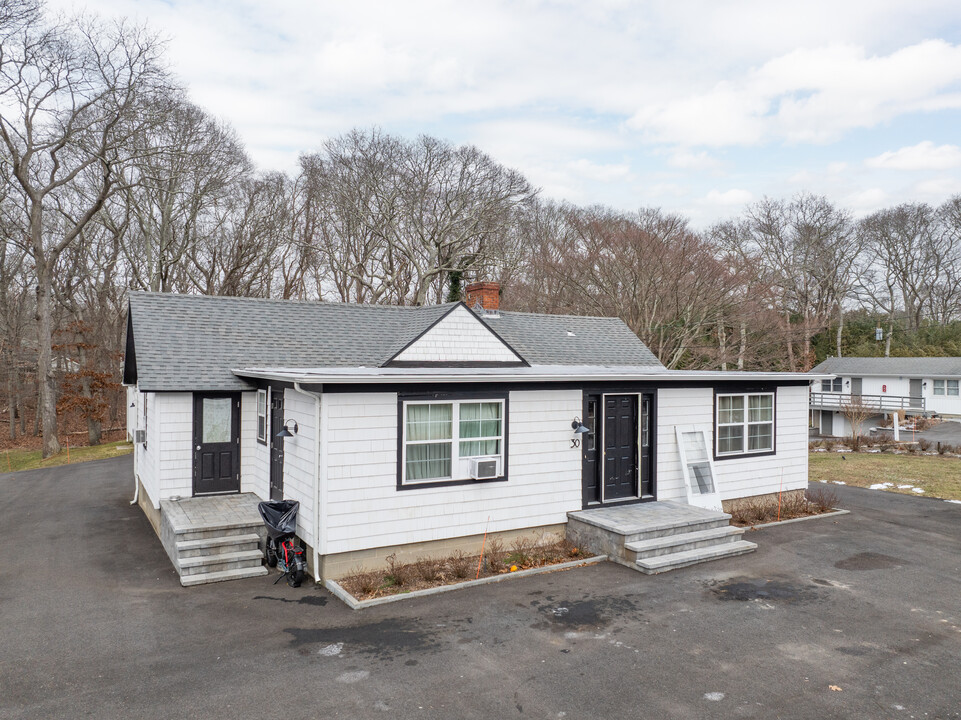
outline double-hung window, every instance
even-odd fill
[[[822,380],[821,385],[822,392],[829,392],[842,393],[842,378],[836,377],[837,378]]]
[[[504,475],[504,449],[506,401],[499,398],[490,400],[473,400],[401,401],[402,453],[400,475],[402,485],[464,481],[471,480],[471,459],[482,458],[496,461],[500,476]]]
[[[266,444],[267,440],[267,392],[264,388],[257,391],[257,438],[260,443]]]
[[[751,394],[718,394],[716,398],[716,415],[715,432],[717,457],[770,452],[774,451],[774,393],[753,393]]]
[[[937,396],[959,396],[959,381],[955,380],[935,379],[933,382],[933,394]]]

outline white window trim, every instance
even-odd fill
[[[843,393],[843,380],[841,377],[837,377],[831,380],[822,380],[820,390],[823,393]],[[826,390],[824,388],[824,383],[828,383],[831,384],[831,388]],[[837,389],[833,389],[835,384],[837,384]],[[759,393],[750,393],[754,395]]]
[[[717,393],[715,400],[714,431],[714,450],[716,458],[723,458],[775,453],[776,411],[776,392],[751,392],[749,393]],[[742,397],[744,402],[743,406],[744,420],[739,423],[723,423],[719,422],[720,404],[719,400],[723,397]],[[719,452],[719,435],[718,428],[723,427],[736,427],[737,425],[743,427],[743,444],[741,450],[724,452]],[[749,398],[756,396],[769,396],[772,400],[772,421],[760,421],[750,422],[749,417]],[[771,425],[771,444],[769,448],[750,450],[748,448],[750,433],[750,425]]]
[[[505,434],[506,422],[506,403],[504,398],[463,398],[459,399],[447,399],[402,401],[401,426],[401,455],[400,462],[401,484],[405,486],[415,486],[472,480],[468,477],[456,477],[460,461],[476,457],[500,457],[501,476],[504,476],[506,438]],[[437,444],[449,442],[452,444],[451,455],[451,476],[408,481],[406,477],[406,460],[408,441],[406,436],[407,426],[407,407],[416,405],[452,405],[452,427],[450,440],[438,440],[410,441],[411,444]],[[459,433],[460,417],[460,404],[497,403],[501,405],[501,433],[498,437],[480,438],[468,438],[464,441],[500,439],[500,453],[492,455],[460,455],[460,437]]]
[[[256,409],[257,441],[266,445],[269,432],[268,420],[269,414],[269,399],[266,389],[258,389],[256,396]],[[263,435],[261,431],[260,421],[262,417],[264,419],[263,430]],[[261,400],[263,397],[263,414],[261,414]]]
[[[947,379],[941,378],[943,379],[933,379],[933,384],[932,391],[933,395],[940,397],[957,397],[961,396],[961,389],[959,389],[959,380]],[[938,392],[938,384],[941,383],[941,392]]]

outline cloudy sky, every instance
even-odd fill
[[[235,126],[254,160],[264,169],[294,169],[298,155],[355,126],[376,126],[400,135],[433,134],[457,143],[474,143],[504,164],[520,169],[545,195],[582,204],[599,202],[627,210],[656,205],[687,214],[698,227],[735,213],[751,200],[806,191],[824,194],[860,215],[907,199],[939,203],[961,190],[961,3],[936,0],[726,1],[484,1],[464,2],[329,0],[273,2],[238,0],[48,0],[53,9],[90,11],[144,21],[169,40],[169,60],[196,103]]]

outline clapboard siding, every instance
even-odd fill
[[[570,420],[581,412],[581,393],[578,389],[511,392],[509,398],[508,481],[435,488],[397,490],[397,394],[389,393],[324,395],[328,420],[325,457],[327,482],[324,521],[327,554],[455,537],[566,522],[566,512],[581,507],[580,452],[570,448]]]
[[[317,442],[315,422],[315,399],[293,389],[285,389],[284,394],[284,419],[297,421],[298,430],[295,436],[284,440],[284,498],[300,502],[297,526],[297,535],[310,546],[315,547],[314,523],[315,513],[314,495],[315,481],[315,457]]]
[[[257,440],[257,392],[242,392],[241,417],[241,491],[254,493],[263,499],[269,498],[269,452],[268,447]]]
[[[154,508],[159,508],[160,494],[158,466],[158,462],[160,448],[159,437],[159,425],[157,413],[156,393],[146,393],[138,391],[134,393],[136,408],[128,408],[128,413],[133,412],[137,415],[133,424],[134,429],[146,430],[146,446],[138,443],[134,445],[136,471],[142,485]],[[144,428],[144,419],[146,409],[146,428]]]
[[[807,431],[808,387],[778,387],[776,398],[776,454],[757,457],[730,458],[716,461],[717,485],[723,500],[807,487],[808,469],[808,442]],[[657,495],[659,500],[687,500],[687,491],[679,457],[675,430],[677,426],[696,426],[705,430],[713,448],[713,391],[709,389],[662,388],[658,391],[657,422]]]
[[[516,362],[522,359],[495,336],[490,331],[476,315],[465,307],[461,306],[456,308],[396,357],[397,361],[412,362]]]
[[[165,498],[173,496],[191,497],[192,493],[193,455],[193,397],[191,393],[155,393],[153,398],[159,422],[153,425],[159,425],[159,463],[158,468],[160,497]]]

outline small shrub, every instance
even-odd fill
[[[499,573],[506,569],[506,553],[504,549],[503,544],[500,540],[495,538],[488,541],[486,550],[484,556],[484,560],[487,570],[492,573]]]
[[[538,548],[536,537],[523,535],[514,539],[511,544],[511,548],[506,559],[507,564],[517,565],[521,567],[532,565],[537,552]]]
[[[782,496],[780,511],[780,515],[781,519],[787,519],[804,516],[810,512],[810,504],[804,495],[800,493],[793,492]]]
[[[917,443],[920,450],[926,452],[931,448],[932,442],[926,439],[920,438]]]
[[[819,441],[810,441],[809,444],[809,450],[814,450],[820,448],[823,444]]]
[[[823,441],[823,446],[828,452],[833,451],[836,446],[836,442],[831,439],[827,439]]]
[[[375,592],[383,585],[384,577],[383,572],[365,571],[358,568],[351,571],[351,573],[343,579],[339,581],[342,586],[355,597],[359,597],[371,595]]]
[[[940,418],[931,418],[919,417],[915,419],[915,430],[920,431],[927,430],[941,422]]]
[[[832,490],[825,487],[819,487],[817,488],[808,488],[805,493],[805,498],[818,512],[823,513],[831,510],[838,504],[838,495]]]
[[[413,574],[411,565],[407,564],[396,564],[396,554],[394,553],[386,557],[388,569],[384,576],[385,584],[401,587],[411,584]]]
[[[919,447],[917,443],[908,443],[905,448],[909,454],[916,455],[919,451]]]
[[[455,551],[447,560],[447,564],[451,574],[458,579],[462,579],[470,577],[475,564],[471,558],[462,551]]]
[[[945,455],[948,451],[948,445],[944,443],[938,442],[937,445],[937,451],[939,455]]]
[[[424,582],[431,583],[435,582],[441,578],[443,573],[443,567],[441,563],[431,558],[419,558],[413,565],[414,571]]]

